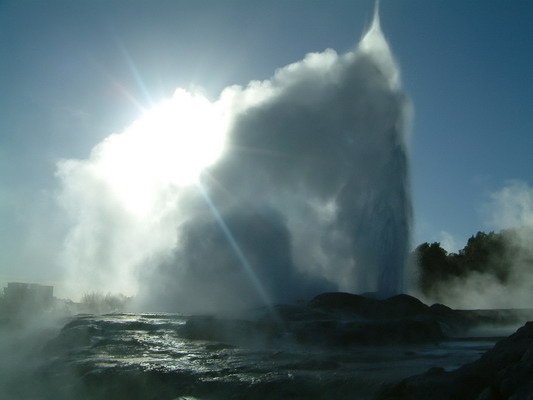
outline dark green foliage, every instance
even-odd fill
[[[469,239],[464,249],[460,251],[456,257],[463,273],[474,271],[494,274],[502,283],[507,280],[510,268],[510,258],[508,254],[511,249],[511,242],[505,238],[509,233],[505,231],[501,233],[491,232],[487,234],[482,232],[478,232],[475,237],[473,236]]]
[[[458,275],[457,263],[455,261],[444,249],[440,247],[440,243],[435,242],[430,244],[424,243],[418,247],[415,251],[420,271],[420,277],[419,284],[421,289],[424,294],[428,294],[432,291],[432,287],[438,282],[448,280],[450,277]]]
[[[415,249],[415,256],[418,262],[420,272],[419,285],[423,293],[427,295],[434,295],[439,285],[454,279],[468,276],[473,273],[491,274],[503,284],[508,280],[512,265],[513,254],[518,250],[509,238],[514,231],[503,231],[499,233],[490,232],[490,233],[479,232],[474,236],[470,237],[465,247],[457,253],[447,253],[438,242],[422,244]]]

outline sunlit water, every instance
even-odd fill
[[[187,318],[179,315],[144,314],[140,315],[121,314],[117,315],[76,317],[60,335],[46,344],[44,350],[33,353],[31,372],[21,372],[5,388],[4,398],[45,399],[176,399],[182,398],[211,399],[371,399],[385,384],[396,382],[404,377],[423,372],[432,367],[454,368],[477,358],[494,344],[494,339],[462,340],[449,341],[434,345],[333,348],[312,348],[299,346],[288,339],[254,346],[234,346],[223,343],[187,339],[184,328]],[[20,384],[30,378],[33,385]]]

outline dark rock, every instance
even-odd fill
[[[301,361],[294,363],[285,365],[284,368],[288,369],[307,370],[319,370],[323,371],[330,370],[335,370],[340,367],[340,363],[334,360],[311,359],[307,360]]]
[[[480,322],[493,321],[498,315],[480,311],[454,310],[438,303],[430,307],[414,297],[403,294],[382,300],[348,293],[338,293],[325,293],[315,297],[306,305],[279,305],[253,309],[239,319],[207,317],[191,317],[183,329],[184,336],[191,339],[215,341],[239,345],[243,344],[267,342],[291,338],[297,343],[304,345],[331,346],[380,345],[397,344],[435,343],[451,336],[461,335]]]
[[[206,350],[211,351],[219,351],[224,350],[233,349],[236,347],[231,345],[223,343],[215,343],[213,344],[209,344],[205,346]]]
[[[430,311],[429,307],[416,298],[405,294],[400,294],[381,301],[381,307],[386,314],[390,316],[413,317],[413,316],[428,315]]]
[[[378,345],[424,343],[433,343],[443,340],[445,337],[438,323],[430,320],[403,319],[372,321],[346,321],[329,319],[331,320],[304,321],[290,326],[290,331],[298,343],[306,345],[320,345],[333,347],[363,345]]]
[[[472,399],[483,400],[510,400],[533,399],[533,329],[533,322],[529,322],[509,337],[502,340],[478,360],[453,371],[445,372],[432,369],[424,374],[408,378],[379,395],[378,400],[416,400],[420,399],[451,400],[468,400]]]
[[[101,332],[97,327],[90,323],[84,318],[79,318],[68,323],[64,326],[56,337],[52,339],[44,346],[43,351],[48,352],[57,352],[64,353],[76,349],[92,345],[93,338],[98,336]]]
[[[353,294],[340,292],[338,293],[325,293],[316,297],[309,302],[309,307],[315,310],[319,310],[330,313],[344,314],[367,319],[389,319],[408,318],[418,316],[430,316],[430,308],[419,300],[414,297],[404,294],[394,296],[384,300],[375,299]]]
[[[317,296],[308,303],[310,309],[319,310],[330,313],[333,312],[339,312],[356,314],[361,315],[370,315],[375,307],[375,305],[380,301],[353,294],[340,292],[335,292],[331,293],[325,293]]]
[[[210,316],[196,316],[188,319],[184,327],[182,334],[187,338],[195,340],[201,340],[221,342],[233,344],[240,344],[272,340],[280,334],[279,330],[272,324],[244,320],[215,318]]]
[[[201,316],[189,318],[183,329],[183,334],[186,338],[237,344],[257,343],[292,338],[296,343],[304,345],[335,347],[363,345],[376,345],[438,342],[445,338],[439,323],[431,317],[428,306],[413,297],[405,295],[395,296],[385,300],[376,300],[346,293],[327,293],[316,297],[311,301],[308,307],[296,306],[277,306],[268,310],[258,309],[246,319],[225,319]]]
[[[453,311],[454,310],[449,307],[439,303],[436,303],[430,306],[430,310],[435,313],[448,314],[452,313]]]
[[[349,323],[341,327],[338,331],[338,344],[345,345],[372,344],[379,345],[419,343],[425,343],[429,342],[434,343],[442,340],[445,338],[439,326],[435,321],[426,320],[418,320],[403,319],[399,320],[391,320],[361,323]]]
[[[290,322],[326,319],[331,317],[328,313],[310,308],[304,305],[287,305],[283,304],[281,305],[277,305],[270,307],[264,307],[253,309],[241,316],[245,319],[254,320],[262,322],[268,322],[275,323],[281,321]]]

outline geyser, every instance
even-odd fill
[[[172,129],[159,134],[160,122],[140,132],[134,126],[97,144],[88,160],[67,160],[57,166],[62,183],[61,199],[74,223],[66,242],[64,258],[70,272],[70,281],[89,283],[105,291],[136,291],[146,307],[191,312],[232,309],[311,296],[327,289],[357,292],[378,291],[382,296],[402,292],[404,265],[409,247],[411,212],[405,134],[410,105],[400,89],[399,72],[379,25],[377,11],[371,27],[354,50],[339,56],[334,50],[308,54],[303,60],[279,69],[271,79],[226,88],[215,102],[190,94],[203,111],[188,114],[186,125],[174,120]],[[212,128],[213,139],[224,146],[213,159],[202,161],[203,172],[190,182],[176,181],[173,177],[190,177],[184,157],[203,160],[202,146],[188,147],[188,137],[201,134],[201,143],[209,143]],[[166,103],[179,115],[187,97],[181,89],[176,94],[181,101]],[[205,123],[214,115],[225,124]],[[127,178],[117,184],[117,170]]]

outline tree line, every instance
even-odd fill
[[[419,277],[418,281],[419,287],[423,294],[434,297],[437,293],[439,286],[458,278],[464,278],[473,273],[490,274],[500,282],[504,284],[508,281],[513,270],[513,264],[517,259],[517,255],[521,256],[520,261],[530,264],[533,269],[533,252],[530,247],[525,249],[524,241],[517,238],[524,238],[524,231],[511,229],[496,233],[492,232],[486,233],[481,231],[469,238],[464,248],[455,253],[449,253],[437,242],[420,244],[413,253],[419,267]]]

